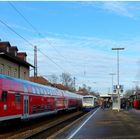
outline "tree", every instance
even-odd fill
[[[55,74],[51,74],[53,75],[50,75],[49,80],[51,83],[57,83],[58,82],[58,78]]]
[[[62,73],[60,76],[62,84],[65,86],[69,86],[72,80],[71,76],[69,75],[71,74],[66,73]]]
[[[72,79],[70,74],[68,73],[63,73],[60,75],[60,79],[63,85],[67,87],[70,91],[75,91],[74,87],[74,83],[73,79]]]
[[[87,84],[83,84],[82,87],[79,87],[79,91],[82,91],[84,95],[85,94],[89,94],[91,91],[91,87],[86,85]]]
[[[86,85],[87,84],[83,84],[82,87],[79,87],[79,92],[82,92],[83,95],[88,95],[99,96],[99,93],[95,92],[96,91],[91,91],[91,87]]]
[[[129,89],[125,92],[124,97],[127,98],[128,98],[132,95],[133,95],[135,90],[133,89]]]

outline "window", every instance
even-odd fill
[[[41,94],[44,95],[44,91],[43,88],[40,88]]]
[[[91,97],[84,97],[83,100],[83,102],[88,103],[92,103],[93,102],[93,98]]]
[[[32,107],[32,112],[35,113],[36,113],[36,109],[37,109],[35,105]]]
[[[43,90],[44,95],[46,95],[46,92],[44,87]]]
[[[36,91],[35,88],[32,86],[32,93],[34,93],[35,95]]]
[[[2,101],[7,101],[7,91],[3,91],[2,94]]]
[[[24,86],[24,92],[27,93],[28,93],[28,88],[25,84]]]
[[[45,94],[48,95],[47,89],[45,89]]]
[[[15,50],[15,56],[17,56],[17,52]]]
[[[37,108],[39,113],[40,109],[41,111],[41,106],[38,106]]]
[[[16,103],[20,103],[20,93],[15,93],[15,101]]]
[[[7,47],[6,51],[9,52],[9,47]]]
[[[11,68],[12,67],[8,66],[8,70],[7,75],[10,76],[11,76]]]
[[[24,79],[26,79],[26,72],[24,70]]]
[[[4,64],[0,64],[0,73],[3,74],[4,74]]]
[[[41,91],[39,87],[38,88],[38,94],[41,94]]]
[[[34,85],[35,94],[37,94],[37,89]]]
[[[35,93],[40,94],[40,91],[38,87],[36,87],[36,91],[38,92]]]
[[[14,69],[14,77],[16,77],[17,73],[17,69]]]
[[[45,111],[45,106],[43,104],[41,107],[41,111]]]

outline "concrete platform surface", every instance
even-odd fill
[[[140,111],[139,111],[132,109],[128,111],[124,110],[119,111],[121,112],[110,110],[112,109],[106,109],[102,110],[101,108],[98,108],[96,112],[94,110],[93,113],[90,118],[87,118],[86,122],[81,122],[81,124],[79,124],[73,128],[72,129],[67,137],[63,137],[63,138],[82,139],[129,139],[127,138],[133,139],[135,138],[140,139]]]

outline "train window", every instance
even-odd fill
[[[44,95],[44,93],[43,88],[40,88],[41,94]]]
[[[36,91],[35,88],[32,86],[32,91],[35,95]]]
[[[36,87],[37,94],[40,94],[40,91],[38,87]]]
[[[39,94],[36,92],[38,91],[36,87],[34,87],[35,91],[35,94]]]
[[[3,91],[2,94],[2,101],[7,101],[7,91]]]
[[[38,88],[38,94],[41,94],[41,90],[42,89]]]
[[[39,92],[39,94],[41,94],[41,90],[42,89],[38,88]]]
[[[48,91],[48,95],[51,95],[50,89],[46,90]]]
[[[45,95],[47,95],[47,91],[48,90],[44,89],[45,93]]]
[[[43,88],[43,93],[46,94],[45,88]]]
[[[39,112],[41,110],[41,106],[39,106],[37,108]]]
[[[28,93],[28,88],[25,84],[24,86],[24,92],[27,93]]]
[[[16,103],[20,103],[20,93],[15,93],[15,101]]]
[[[36,113],[36,106],[33,106],[32,108],[32,112],[35,113]]]
[[[50,89],[47,89],[48,96],[49,95],[51,95]]]
[[[45,110],[45,106],[43,106],[45,105],[41,106],[41,111],[44,111]]]

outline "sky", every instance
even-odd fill
[[[110,73],[116,73],[114,77],[114,85],[117,84],[117,51],[112,51],[112,48],[117,47],[124,47],[125,49],[119,52],[120,60],[120,84],[124,86],[124,91],[133,87],[138,83],[140,76],[140,5],[140,1],[133,2],[123,1],[85,1],[79,2],[73,1],[69,2],[63,1],[42,1],[44,2],[36,1],[25,1],[20,2],[16,1],[10,2],[4,1],[0,1],[0,39],[3,41],[9,41],[12,46],[17,46],[20,51],[26,51],[28,56],[27,61],[33,64],[34,56],[33,47],[35,44],[44,55],[38,52],[38,74],[49,78],[49,75],[54,74],[58,76],[64,72],[71,74],[72,77],[76,77],[76,85],[77,87],[85,84],[92,87],[92,89],[101,93],[106,93],[111,92],[112,84]],[[12,28],[15,32],[11,31],[8,27]],[[19,37],[16,33],[17,33],[24,38]],[[31,70],[31,75],[34,73]],[[20,11],[20,14],[16,11]]]

